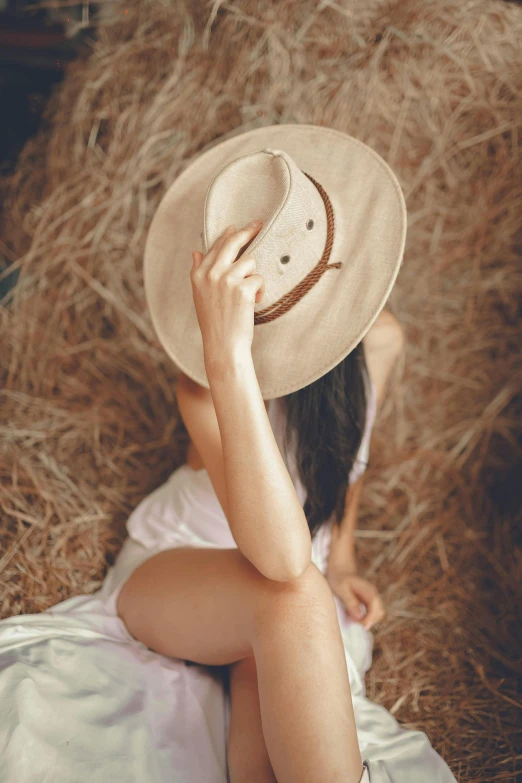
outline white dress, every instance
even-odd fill
[[[230,548],[237,546],[206,470],[183,465],[136,507],[127,520],[128,535],[113,567],[109,569],[102,586],[95,594],[74,596],[40,613],[10,617],[0,621],[0,780],[9,783],[99,783],[229,783],[226,754],[229,719],[229,695],[222,680],[211,669],[155,653],[133,637],[115,611],[117,594],[136,567],[157,552],[182,545]],[[334,595],[345,651],[362,760],[368,764],[371,783],[457,783],[452,773],[423,731],[404,730],[386,709],[366,699],[364,677],[372,661],[373,634],[348,617],[340,600]],[[303,505],[307,494],[297,477],[293,453],[286,454],[282,447],[284,416],[279,400],[271,400],[268,412],[276,440]],[[375,390],[372,384],[363,439],[349,482],[353,482],[366,468],[376,405]],[[331,522],[320,528],[312,543],[312,559],[324,574],[331,536]]]

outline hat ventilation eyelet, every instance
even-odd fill
[[[314,225],[314,221],[311,219],[307,221],[306,226],[308,230],[309,230],[313,229]]]
[[[290,261],[290,256],[288,255],[282,255],[280,259],[281,263],[286,264]]]

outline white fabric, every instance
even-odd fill
[[[158,655],[133,637],[115,612],[117,592],[138,565],[157,551],[180,545],[231,547],[236,546],[207,472],[184,465],[137,506],[127,522],[128,536],[101,589],[92,595],[79,595],[66,600],[41,613],[10,617],[0,621],[0,781],[23,783],[185,783],[229,783],[225,752],[229,721],[229,694],[217,670]],[[457,783],[448,766],[432,747],[425,732],[402,729],[389,712],[366,698],[364,676],[371,664],[373,635],[360,624],[349,619],[339,599],[335,599],[352,693],[360,750],[369,773],[361,779],[367,783]],[[329,542],[327,527],[313,541],[313,560],[324,571]],[[361,444],[362,466],[352,476],[363,471],[374,417],[369,406],[365,443]],[[268,412],[279,444],[282,434],[274,402]],[[295,485],[303,503],[305,490]]]

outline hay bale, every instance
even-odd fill
[[[360,569],[382,592],[389,616],[376,632],[374,663],[367,677],[367,696],[388,708],[405,727],[424,729],[460,781],[513,781],[521,763],[514,750],[519,731],[520,624],[515,623],[522,579],[519,532],[521,442],[520,275],[522,185],[520,155],[522,76],[522,8],[495,0],[382,3],[356,0],[348,5],[266,0],[247,6],[143,2],[107,4],[88,58],[74,62],[48,104],[41,131],[25,145],[15,173],[1,184],[4,206],[0,249],[20,278],[0,309],[2,338],[1,453],[2,552],[0,556],[1,616],[37,612],[71,596],[96,591],[122,543],[127,515],[183,461],[187,439],[172,390],[176,372],[155,337],[143,295],[142,258],[148,226],[163,193],[188,160],[209,142],[233,129],[287,121],[323,124],[348,132],[375,148],[396,170],[408,202],[409,230],[403,267],[388,304],[405,327],[407,346],[376,424],[357,531]]]

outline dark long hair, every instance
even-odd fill
[[[285,445],[295,443],[294,451],[300,480],[307,491],[307,496],[304,509],[312,539],[321,526],[334,515],[334,523],[340,523],[344,509],[349,476],[363,437],[366,419],[367,399],[364,376],[369,384],[369,376],[362,340],[346,357],[331,370],[316,381],[297,391],[284,396],[282,402],[286,412]]]

